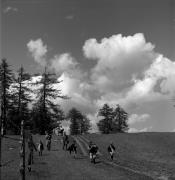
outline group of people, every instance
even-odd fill
[[[28,140],[28,151],[29,149],[28,157],[28,167],[29,173],[31,170],[31,166],[34,162],[33,157],[34,150],[39,152],[39,156],[42,156],[42,151],[43,153],[44,147],[43,143],[40,139],[39,141],[37,149],[33,139],[32,135],[31,135]],[[68,135],[64,132],[62,138],[62,149],[65,150],[69,151],[70,154],[74,153],[73,154],[75,158],[77,154],[77,145],[75,140],[74,140],[70,143]],[[90,140],[88,148],[89,154],[90,159],[92,163],[95,163],[96,161],[97,156],[99,149],[97,145],[91,141]],[[109,146],[108,145],[107,150],[110,156],[111,160],[115,159],[114,158],[115,151],[116,149],[112,141]],[[46,132],[46,137],[45,135],[46,143],[46,147],[49,152],[51,149],[51,143],[52,135]]]
[[[37,151],[38,151],[39,155],[39,156],[43,156],[42,155],[44,149],[44,145],[42,141],[40,139],[38,144],[37,148],[35,144],[36,143],[34,143],[32,135],[30,135],[27,143],[28,145],[28,169],[29,173],[31,170],[31,166],[34,162],[33,153],[34,155],[34,150]],[[52,135],[46,132],[46,137],[45,135],[46,141],[46,147],[49,152],[51,148],[51,143]]]
[[[91,141],[90,140],[88,148],[89,152],[89,155],[91,162],[95,163],[95,162],[98,152],[99,149],[97,145]],[[107,150],[110,155],[111,160],[113,161],[116,148],[115,147],[113,143],[114,142],[111,142],[107,149]]]
[[[62,149],[65,150],[69,151],[70,154],[72,154],[73,152],[74,156],[75,158],[77,154],[77,147],[76,142],[74,139],[71,144],[69,141],[69,138],[67,134],[65,133],[64,132],[62,139],[62,145],[63,143]]]
[[[67,133],[64,133],[62,139],[62,149],[65,150],[69,151],[70,154],[74,153],[74,157],[76,156],[77,152],[77,145],[75,140],[73,140],[71,144],[69,141],[69,139],[68,135],[65,134]],[[95,163],[98,153],[99,148],[98,147],[96,144],[91,141],[89,143],[88,149],[89,153],[89,157],[91,161],[91,162]],[[110,156],[111,160],[115,159],[114,158],[115,151],[116,149],[113,143],[114,142],[111,142],[108,147],[107,150]]]

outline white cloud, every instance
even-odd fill
[[[37,63],[42,66],[48,65],[47,66],[49,70],[54,70],[55,73],[60,75],[61,74],[65,72],[70,74],[74,76],[78,76],[82,73],[78,66],[78,62],[72,57],[70,53],[68,53],[56,54],[53,58],[47,59],[46,60],[46,56],[48,51],[47,45],[44,45],[44,43],[42,39],[39,39],[35,40],[30,40],[27,44],[28,51],[32,54],[32,56]]]
[[[68,100],[59,100],[59,101],[65,110],[66,112],[73,107],[77,107],[76,108],[84,113],[94,113],[97,109],[96,105],[92,98],[89,95],[89,87],[88,83],[84,82],[76,77],[69,76],[71,75],[67,73],[63,73],[60,77],[59,80],[63,80],[61,81],[63,82],[58,85],[59,89],[61,89],[63,94],[67,94],[70,97],[72,97]]]
[[[18,9],[14,7],[9,6],[5,8],[3,12],[5,13],[12,12],[17,12],[18,10]]]
[[[63,80],[57,88],[61,89],[63,93],[71,97],[71,100],[57,100],[67,112],[71,107],[75,107],[89,116],[93,125],[93,132],[97,130],[96,122],[98,121],[94,114],[106,103],[113,105],[119,104],[127,110],[133,106],[139,107],[140,105],[144,106],[145,103],[155,102],[169,98],[173,96],[175,92],[175,62],[154,51],[154,45],[146,41],[143,34],[139,33],[132,36],[123,37],[121,34],[102,39],[98,44],[97,39],[90,39],[86,41],[83,47],[83,51],[86,58],[96,60],[95,66],[86,73],[81,70],[77,61],[68,53],[59,54],[50,59],[49,62],[50,67],[62,76],[58,79]],[[45,62],[45,58],[47,51],[47,45],[44,46],[41,38],[39,43],[35,41],[30,41],[27,46],[35,59],[39,59],[39,64],[42,58]],[[149,119],[149,114],[146,114],[138,112],[132,111],[133,114],[129,120],[130,125],[134,125],[138,122],[148,122],[145,120]],[[151,127],[136,129],[133,127],[129,131],[134,132],[150,131]],[[43,49],[41,51],[37,49]]]
[[[161,55],[159,55],[150,66],[143,74],[144,74],[144,78],[142,79],[136,79],[134,84],[127,93],[124,98],[119,101],[124,101],[127,103],[133,103],[133,102],[137,103],[141,103],[150,101],[154,101],[162,99],[166,99],[171,97],[174,95],[175,91],[175,85],[174,81],[175,75],[175,62],[172,61],[166,58]],[[157,90],[156,88],[157,85]]]
[[[128,124],[131,125],[136,124],[134,123],[146,122],[150,117],[150,115],[148,114],[143,114],[139,115],[137,114],[134,114],[130,115],[130,116],[128,120]]]
[[[140,129],[133,128],[129,128],[128,133],[136,133],[147,132],[151,132],[152,130],[152,126],[148,127],[138,130]]]
[[[43,39],[39,39],[35,40],[30,40],[27,44],[27,45],[29,52],[31,52],[33,57],[35,61],[41,65],[46,65],[46,53],[48,52],[47,47],[47,45],[44,45],[43,41],[41,40]]]
[[[63,127],[65,132],[67,133],[65,134],[69,134],[70,132],[70,127],[69,129],[70,123],[70,121],[66,120],[65,120],[61,122],[62,127]]]
[[[92,133],[98,132],[99,131],[98,128],[97,124],[100,120],[100,117],[96,115],[98,114],[96,113],[94,114],[88,114],[87,116],[89,119],[90,120],[91,128],[89,132]]]
[[[78,63],[76,61],[69,53],[62,53],[64,54],[57,55],[56,54],[52,60],[51,58],[51,68],[55,70],[55,72],[57,72],[61,74],[66,71],[67,72],[69,72],[74,71]]]
[[[133,83],[131,80],[133,77],[137,77],[141,76],[142,72],[152,63],[156,55],[153,51],[154,47],[151,43],[146,42],[143,34],[139,33],[132,36],[123,37],[121,34],[110,36],[112,37],[102,39],[99,44],[96,39],[90,39],[86,41],[83,47],[84,56],[90,59],[97,59],[97,64],[93,69],[91,78],[95,85],[99,87],[102,92],[106,92],[108,93],[112,91],[118,92],[129,86]]]
[[[96,101],[101,105],[107,102],[110,104],[114,104],[118,103],[124,106],[128,106],[133,104],[138,105],[141,103],[152,101],[155,101],[167,98],[167,96],[172,96],[175,92],[175,83],[172,81],[175,77],[175,63],[162,55],[154,51],[154,45],[146,41],[143,34],[139,33],[132,36],[123,37],[121,34],[102,39],[101,42],[98,43],[96,39],[90,39],[86,41],[83,47],[84,56],[90,59],[96,59],[97,63],[92,70],[91,79],[93,83],[102,94],[100,98]]]

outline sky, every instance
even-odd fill
[[[1,0],[1,39],[2,37],[1,57],[6,58],[15,72],[22,64],[28,73],[34,74],[42,71],[45,65],[52,71],[56,73],[59,79],[64,81],[57,88],[61,89],[63,94],[69,95],[72,99],[64,101],[60,99],[56,100],[62,107],[67,112],[70,108],[75,107],[87,115],[90,119],[93,126],[92,130],[94,133],[97,129],[96,124],[100,119],[97,115],[98,110],[106,103],[113,107],[119,104],[129,113],[129,132],[164,131],[175,131],[175,109],[173,106],[175,102],[171,99],[175,99],[175,61],[175,0],[58,0]]]

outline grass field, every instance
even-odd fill
[[[119,134],[102,135],[96,134],[86,135],[87,138],[97,143],[102,154],[107,158],[109,158],[107,151],[107,147],[112,140],[117,148],[118,155],[116,157],[115,161],[117,164],[147,173],[157,177],[168,177],[175,180],[175,133],[145,133],[127,134]]]
[[[107,160],[109,160],[109,156],[107,152],[107,147],[111,140],[115,144],[118,154],[115,158],[114,162],[121,166],[130,168],[130,169],[145,173],[153,177],[162,177],[163,180],[170,179],[175,179],[175,133],[139,133],[137,134],[114,134],[104,135],[94,134],[84,135],[84,137],[95,142],[96,142],[103,157]],[[54,136],[53,143],[53,147],[51,152],[44,151],[44,155],[41,159],[35,152],[36,162],[34,166],[35,170],[31,177],[27,171],[27,179],[57,179],[57,176],[61,174],[61,179],[65,177],[68,179],[72,179],[81,180],[82,173],[88,179],[103,179],[110,174],[110,179],[123,179],[121,180],[131,179],[135,180],[138,179],[140,180],[139,175],[134,174],[130,175],[125,171],[121,170],[118,168],[106,165],[107,164],[100,163],[95,166],[91,165],[86,157],[81,157],[80,148],[79,149],[79,159],[75,160],[69,156],[69,153],[62,150],[62,146],[59,141],[54,141],[58,139]],[[2,170],[1,179],[4,180],[19,180],[19,141],[11,139],[3,139],[2,156],[2,163],[3,165],[1,169]],[[36,144],[41,138],[45,143],[44,136],[35,135],[34,137]],[[19,139],[19,136],[9,136],[12,138]],[[82,171],[78,172],[79,168]]]
[[[7,138],[9,139],[3,138],[2,141],[2,162],[1,173],[2,179],[6,179],[11,180],[19,179],[19,165],[20,161],[19,154],[19,146],[20,148],[19,140],[17,140],[21,137],[17,136],[7,136],[11,138]]]

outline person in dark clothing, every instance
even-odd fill
[[[44,146],[41,140],[40,141],[38,145],[38,148],[39,156],[42,156],[42,153],[44,149]]]
[[[33,152],[34,150],[37,151],[37,149],[33,141],[33,139],[32,135],[31,135],[28,141],[28,148],[29,152],[28,157],[28,169],[30,173],[31,169],[31,164],[35,163],[34,162],[33,157]]]
[[[115,148],[116,149],[114,145],[113,146],[113,142],[111,142],[107,149],[110,155],[111,159],[112,160],[113,160],[115,152]]]
[[[62,137],[64,133],[64,129],[62,127],[59,132],[59,133]]]
[[[46,136],[46,146],[48,151],[50,151],[51,147],[51,143],[52,135],[47,133]]]
[[[98,149],[97,145],[91,142],[89,144],[88,151],[89,149],[89,154],[91,162],[95,163],[96,156],[98,151]]]
[[[71,155],[72,151],[74,153],[74,157],[76,157],[77,151],[77,147],[75,139],[72,144],[68,147],[68,150]]]
[[[69,140],[68,135],[64,134],[63,139],[63,151],[64,149],[67,150],[69,142]]]

